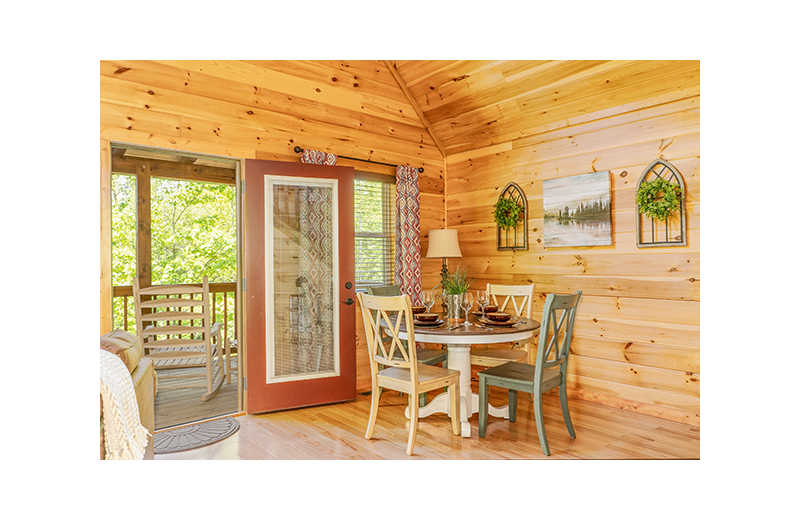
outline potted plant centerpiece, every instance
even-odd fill
[[[465,294],[471,285],[475,280],[468,277],[466,270],[459,265],[454,273],[446,275],[442,280],[441,284],[443,299],[447,305],[448,320],[452,323],[457,323],[464,322],[467,316],[465,311],[461,306]]]

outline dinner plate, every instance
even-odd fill
[[[487,318],[479,317],[478,320],[482,323],[487,325],[496,326],[512,326],[518,323],[520,321],[512,316],[508,321],[502,322],[494,321]]]
[[[414,320],[415,327],[416,326],[435,326],[444,323],[444,319],[437,319],[439,320],[432,321],[428,321],[422,322],[424,321]]]

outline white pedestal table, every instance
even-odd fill
[[[461,408],[460,412],[462,437],[470,437],[471,432],[468,419],[478,411],[479,394],[472,392],[471,384],[471,360],[470,353],[472,344],[489,344],[521,341],[531,338],[540,326],[538,321],[526,318],[512,317],[519,320],[514,326],[494,326],[490,327],[480,324],[476,316],[470,315],[469,319],[464,325],[453,329],[446,318],[443,324],[434,327],[417,325],[414,326],[415,341],[422,343],[435,343],[447,345],[448,368],[460,371],[459,383]],[[426,417],[434,413],[443,413],[450,414],[449,397],[446,392],[438,395],[425,406],[419,409],[419,417]],[[489,415],[509,419],[508,406],[496,407],[489,404]],[[407,333],[403,327],[397,332],[401,339],[407,340]],[[410,413],[406,408],[406,418]]]

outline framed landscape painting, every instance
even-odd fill
[[[612,233],[610,185],[609,170],[587,174],[543,181],[544,231],[544,246],[549,247],[568,247],[612,245]]]

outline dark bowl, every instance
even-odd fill
[[[422,306],[412,306],[411,309],[412,309],[412,313],[413,315],[417,315],[426,311],[426,307]]]
[[[422,313],[415,315],[415,318],[420,321],[425,322],[432,322],[437,320],[438,318],[438,314],[434,313]]]
[[[500,322],[504,322],[509,320],[511,316],[507,313],[501,312],[492,312],[486,314],[487,318],[493,321]]]
[[[484,308],[485,312],[488,313],[493,313],[498,311],[498,306],[496,305],[486,305]]]

